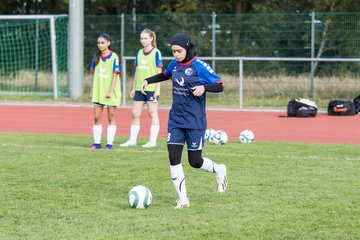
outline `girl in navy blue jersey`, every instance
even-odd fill
[[[213,70],[208,64],[196,58],[196,50],[188,35],[184,33],[177,33],[172,37],[170,45],[173,55],[175,59],[171,61],[164,73],[160,73],[151,77],[145,79],[141,87],[143,94],[145,94],[144,90],[148,84],[159,82],[171,79],[173,84],[172,91],[173,101],[168,120],[168,130],[167,145],[169,156],[171,177],[175,188],[179,197],[175,208],[178,209],[189,207],[190,205],[187,195],[184,172],[181,162],[182,153],[185,141],[187,145],[188,155],[188,160],[191,166],[215,174],[217,181],[217,187],[219,192],[225,192],[227,185],[227,170],[225,164],[218,164],[208,158],[202,156],[202,150],[204,146],[204,134],[207,127],[206,116],[206,92],[223,92],[222,80]]]

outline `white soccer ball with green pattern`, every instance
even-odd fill
[[[141,185],[139,185],[134,187],[129,191],[128,196],[128,200],[130,207],[135,208],[141,209],[145,209],[149,207],[151,205],[152,201],[152,194],[150,190],[150,189],[145,186]]]

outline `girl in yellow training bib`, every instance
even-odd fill
[[[130,97],[133,98],[132,117],[132,121],[130,131],[130,139],[119,146],[125,147],[136,146],[137,138],[140,128],[140,119],[142,108],[146,102],[148,113],[151,119],[150,136],[149,142],[141,146],[144,147],[155,147],[157,144],[157,138],[159,130],[158,101],[160,93],[160,83],[150,84],[145,90],[145,95],[141,93],[141,85],[145,78],[149,77],[162,72],[163,65],[161,53],[156,47],[156,33],[148,29],[144,29],[140,35],[140,41],[143,47],[142,49],[138,50],[136,55],[135,66],[136,67],[134,79],[133,88],[130,93]]]
[[[120,105],[121,99],[121,90],[119,72],[120,74],[120,65],[118,55],[111,50],[111,37],[105,33],[101,33],[98,37],[97,42],[98,50],[94,55],[90,68],[94,73],[92,89],[92,101],[94,105],[94,114],[93,137],[94,142],[90,148],[93,149],[101,149],[102,121],[102,116],[104,107],[107,106],[108,119],[107,136],[107,141],[106,150],[112,150],[114,140],[116,132],[116,124],[115,119],[116,107]]]

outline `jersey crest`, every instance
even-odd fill
[[[193,74],[193,69],[191,68],[186,68],[188,69],[184,69],[186,70],[184,71],[186,75],[190,76],[191,75]]]

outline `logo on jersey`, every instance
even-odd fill
[[[180,82],[176,77],[175,80],[180,86],[184,86],[184,83],[185,81],[183,77],[182,76]]]
[[[99,77],[102,78],[107,78],[108,77],[106,73],[106,69],[100,66],[99,71]]]
[[[141,63],[144,65],[146,65],[148,61],[149,60],[143,60],[142,58]]]
[[[193,74],[193,69],[192,68],[188,68],[186,69],[185,70],[185,74],[189,76]]]

